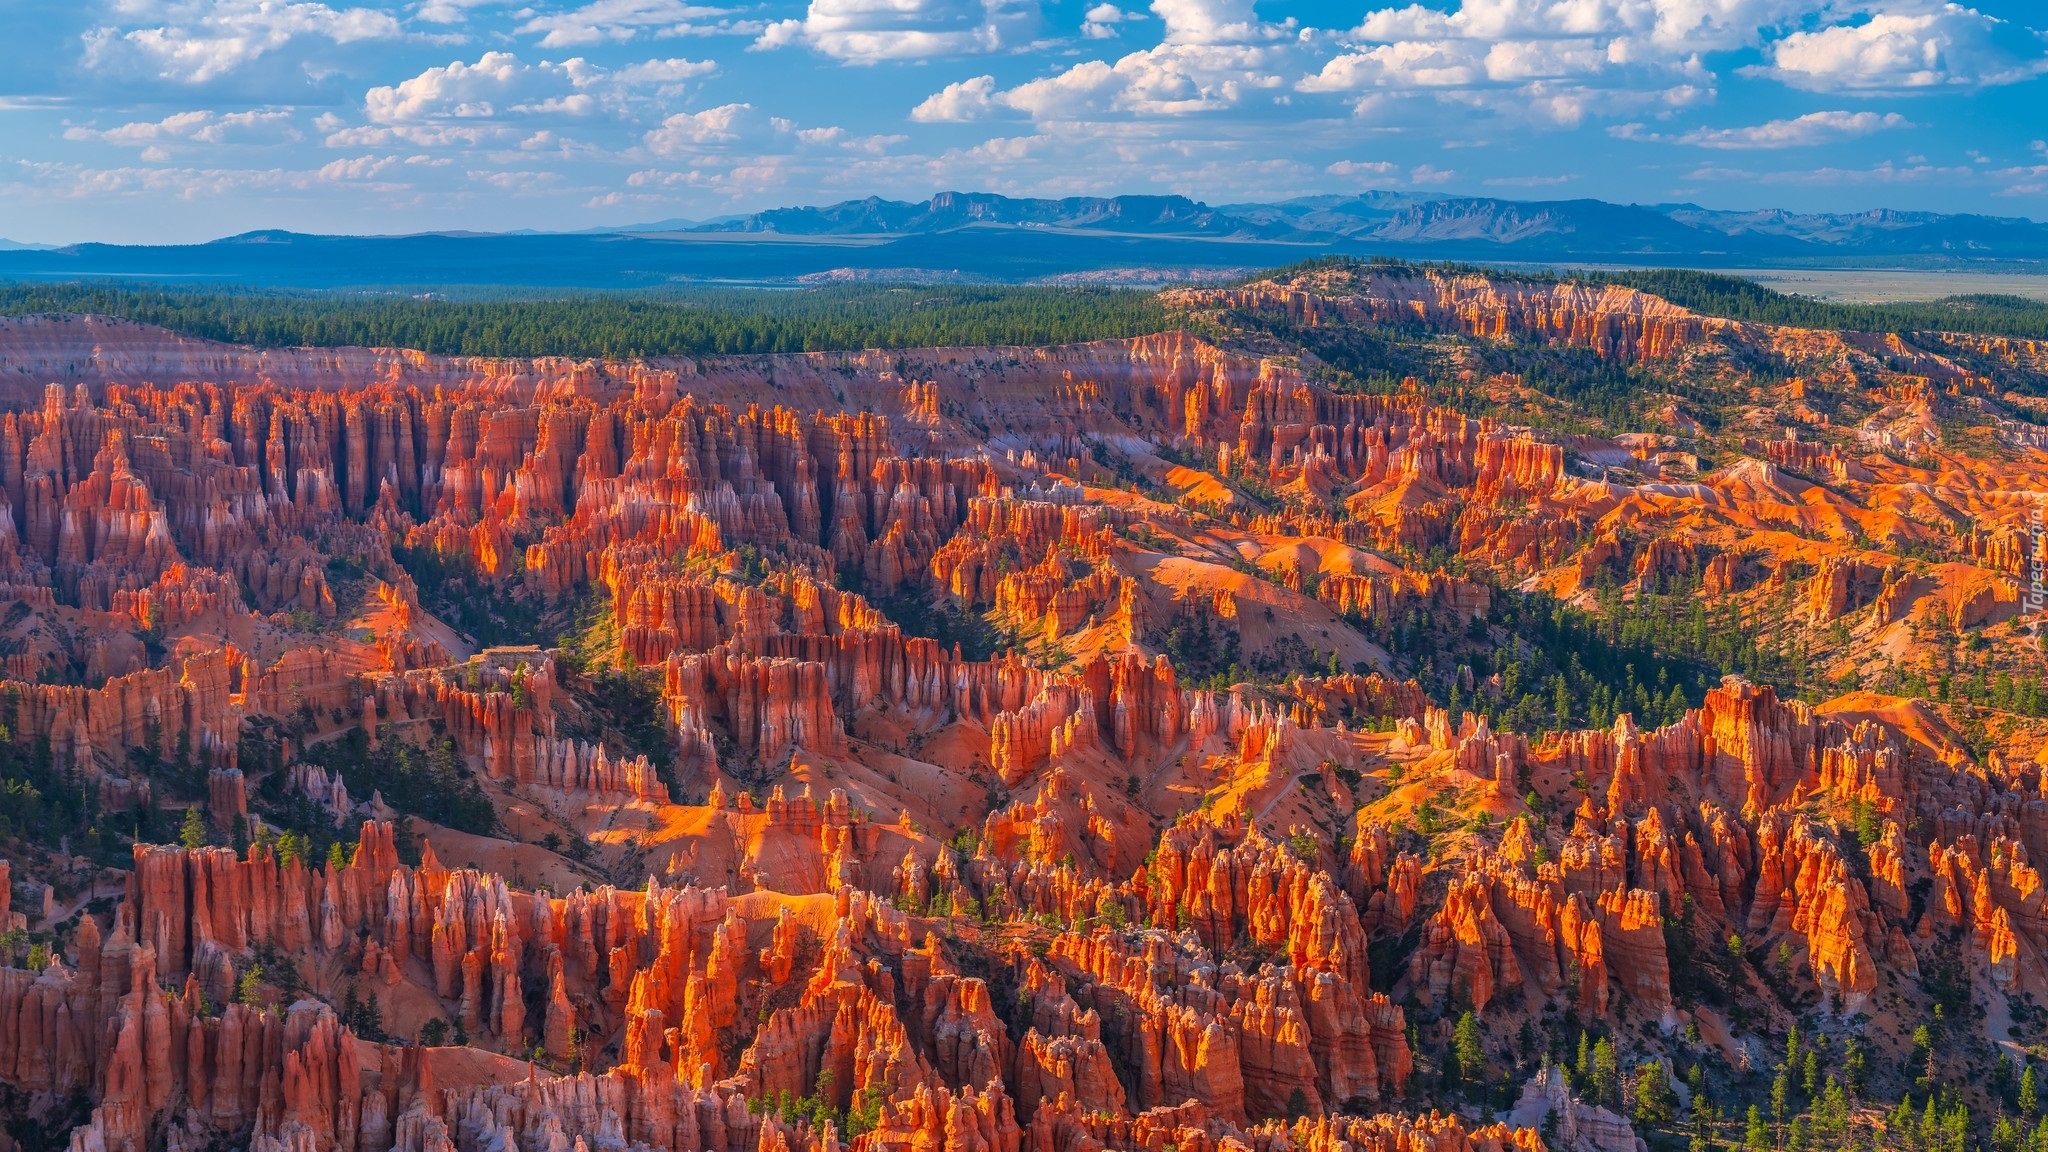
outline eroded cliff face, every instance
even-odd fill
[[[1260,282],[1238,289],[1186,289],[1173,294],[1178,300],[1200,308],[1222,307],[1276,312],[1310,327],[1333,322],[1376,324],[1417,324],[1483,338],[1528,337],[1592,349],[1605,356],[1627,359],[1661,359],[1715,334],[1743,334],[1744,325],[1702,317],[1648,293],[1612,285],[1505,281],[1482,275],[1390,268],[1342,282],[1321,282],[1313,274],[1290,283]]]
[[[2001,625],[2019,610],[2009,509],[1982,471],[1775,446],[1707,476],[1650,442],[1546,437],[1434,405],[1421,389],[1339,396],[1284,358],[1231,353],[1180,333],[1067,348],[833,354],[687,363],[493,362],[361,350],[262,352],[151,338],[135,326],[47,318],[0,329],[0,362],[57,380],[0,419],[0,559],[12,749],[109,811],[193,803],[224,848],[135,845],[113,906],[48,905],[37,926],[76,924],[43,970],[0,969],[0,1075],[44,1114],[80,1090],[95,1108],[75,1152],[202,1148],[217,1138],[291,1152],[606,1147],[764,1151],[1203,1149],[1536,1152],[1536,1134],[1414,1108],[1441,1084],[1448,1029],[1469,1008],[1487,1032],[1486,1074],[1532,1071],[1503,1040],[1553,1020],[1660,1055],[1686,1025],[1728,1031],[1696,994],[1699,951],[1742,939],[1723,992],[1852,1019],[1949,951],[1999,993],[2040,992],[2048,930],[2034,855],[2048,850],[2048,780],[2034,761],[1977,756],[1930,705],[1860,693],[1816,707],[1739,678],[1531,736],[1500,665],[1423,667],[1419,635],[1521,654],[1499,611],[1523,587],[1574,597],[1653,594],[1672,580],[1817,630]],[[1703,321],[1633,293],[1391,276],[1345,297],[1255,287],[1222,302],[1317,323],[1419,321],[1484,337],[1539,337],[1634,361],[1787,336]],[[482,794],[491,836],[436,827],[321,766],[333,746],[414,750]],[[1933,574],[1874,546],[1922,501],[1992,512],[1968,530],[1969,557]],[[1531,1095],[1597,1147],[1633,1148],[1625,1121],[1570,1101],[1559,1079]],[[274,844],[291,822],[357,836],[324,862]],[[526,621],[535,644],[483,646],[453,623]]]
[[[1285,1107],[1292,1087],[1307,1084],[1368,1100],[1397,1095],[1409,1068],[1399,1009],[1362,991],[1361,932],[1321,876],[1293,934],[1303,965],[1248,972],[1156,929],[1133,938],[1105,927],[1057,934],[1044,963],[1020,953],[1018,997],[999,1016],[987,981],[962,974],[923,923],[856,887],[809,899],[688,887],[579,891],[562,898],[510,888],[497,875],[399,863],[388,824],[368,823],[347,859],[315,868],[267,851],[137,846],[133,878],[106,937],[86,919],[70,955],[37,973],[0,972],[0,1073],[19,1088],[52,1097],[82,1088],[98,1105],[75,1147],[138,1148],[160,1133],[177,1146],[201,1146],[216,1133],[262,1146],[370,1149],[441,1147],[432,1132],[482,1123],[677,1151],[778,1141],[833,1146],[832,1131],[750,1114],[747,1102],[818,1093],[829,1108],[881,1108],[864,1140],[878,1148],[931,1131],[956,1142],[955,1116],[1014,1144],[1024,1129],[1099,1120],[1190,1128],[1221,1138]],[[478,1046],[607,1070],[601,1074],[502,1076],[503,1058],[455,1049],[373,1043],[350,1034],[327,1005],[309,998],[269,1007],[251,996],[258,954],[291,956],[317,996],[346,985],[394,1008],[422,1001],[447,1009]],[[1134,1098],[1119,1081],[1112,1050],[1132,1063]],[[735,1061],[727,1037],[760,1014]]]

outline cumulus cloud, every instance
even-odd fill
[[[1418,4],[1372,10],[1349,35],[1363,42],[1465,39],[1491,43],[1526,43],[1557,39],[1592,38],[1612,47],[1616,64],[1638,60],[1682,60],[1703,52],[1727,50],[1759,44],[1763,31],[1784,24],[1826,4],[1806,0],[1606,0],[1462,0],[1455,10],[1444,12]]]
[[[396,156],[367,156],[333,160],[318,170],[319,179],[331,181],[358,181],[372,179],[401,163]]]
[[[417,12],[418,18],[424,21],[443,24],[460,23],[466,21],[469,10],[503,3],[505,0],[424,0]]]
[[[1774,120],[1759,125],[1719,129],[1701,128],[1674,135],[1649,132],[1638,122],[1612,128],[1609,134],[1621,138],[1729,150],[1773,149],[1817,146],[1838,140],[1859,137],[1881,131],[1914,126],[1905,116],[1895,113],[1820,111],[1793,118]]]
[[[1344,160],[1327,165],[1325,171],[1330,174],[1348,178],[1358,178],[1382,180],[1395,176],[1400,171],[1400,165],[1386,161],[1358,161]]]
[[[1831,0],[1463,0],[1447,10],[1416,4],[1375,8],[1339,39],[1341,50],[1295,86],[1304,93],[1357,95],[1359,114],[1366,114],[1376,93],[1430,93],[1440,100],[1539,124],[1573,126],[1589,115],[1610,115],[1648,106],[1681,107],[1712,98],[1716,78],[1701,61],[1705,53],[1760,46],[1768,33]]]
[[[495,120],[511,116],[590,116],[607,104],[623,100],[635,86],[669,86],[716,71],[714,62],[682,59],[650,60],[611,71],[578,57],[559,63],[546,61],[529,65],[510,52],[494,51],[483,54],[473,65],[457,59],[446,66],[432,67],[396,85],[371,88],[364,97],[364,113],[373,124],[390,126],[427,124],[444,121]]]
[[[693,61],[681,58],[645,60],[613,71],[609,78],[615,83],[625,85],[668,85],[709,75],[718,70],[714,61]]]
[[[1355,91],[1371,87],[1430,88],[1464,87],[1474,85],[1484,77],[1483,47],[1460,41],[1401,41],[1339,56],[1327,62],[1319,72],[1298,82],[1297,90],[1312,93],[1337,93]]]
[[[913,108],[912,119],[924,122],[970,120],[1002,109],[1024,113],[1036,121],[1097,120],[1119,115],[1174,116],[1222,110],[1240,105],[1252,92],[1283,89],[1291,52],[1294,24],[1275,25],[1257,20],[1250,0],[1154,0],[1151,9],[1166,25],[1162,44],[1117,59],[1085,61],[1055,74],[996,92],[993,77],[984,76],[951,84]]]
[[[1943,88],[1977,88],[2014,83],[2048,73],[2048,49],[2039,36],[1960,4],[1946,3],[1932,10],[1914,13],[1878,12],[1865,23],[1794,32],[1770,46],[1768,65],[1751,66],[1744,73],[1772,77],[1794,87],[1823,92],[1875,93]]]
[[[792,119],[768,115],[749,103],[731,103],[698,111],[672,114],[642,136],[648,150],[665,158],[694,156],[740,144],[774,150],[801,147],[825,147],[874,153],[904,139],[900,136],[857,136],[838,126],[804,127]]]
[[[142,147],[162,156],[164,145],[185,142],[210,145],[258,141],[297,140],[301,134],[292,126],[293,116],[289,110],[268,109],[223,114],[205,110],[176,113],[156,121],[131,122],[106,129],[74,125],[63,131],[64,139],[76,141],[98,141],[117,145]]]
[[[1165,43],[1207,45],[1281,39],[1295,32],[1296,22],[1291,18],[1279,25],[1259,21],[1254,11],[1253,0],[1152,0],[1150,10],[1162,19],[1166,27]]]
[[[659,156],[670,157],[695,152],[707,145],[729,144],[741,140],[743,129],[749,121],[766,118],[756,116],[752,104],[732,103],[693,113],[680,113],[667,117],[660,126],[647,132],[643,139],[649,149]]]
[[[1144,18],[1141,14],[1122,10],[1113,3],[1097,3],[1086,12],[1081,29],[1084,36],[1091,39],[1107,39],[1117,35],[1115,25]]]
[[[687,35],[716,31],[756,34],[763,26],[759,21],[732,21],[733,10],[686,3],[682,0],[596,0],[568,12],[532,15],[516,30],[521,34],[541,34],[540,48],[574,47],[630,40],[644,32],[659,35]],[[699,23],[710,18],[711,24]]]
[[[837,125],[805,126],[787,118],[774,116],[750,103],[732,103],[693,111],[672,114],[642,136],[646,153],[673,163],[675,168],[650,167],[630,174],[624,182],[629,191],[611,203],[647,203],[679,193],[708,192],[727,194],[754,193],[786,188],[794,181],[826,182],[885,162],[878,159],[906,139],[899,135],[857,135]],[[900,167],[893,159],[886,162],[900,174]]]
[[[121,74],[138,72],[174,82],[200,84],[226,76],[301,39],[338,45],[398,38],[404,33],[396,17],[371,8],[335,8],[323,3],[268,0],[177,0],[168,4],[137,0],[117,7],[117,12],[142,26],[97,25],[84,35],[85,64],[95,70]]]
[[[911,120],[922,123],[965,121],[975,119],[993,110],[994,76],[983,75],[949,84],[914,107],[910,114]]]
[[[852,63],[989,53],[1029,41],[1039,25],[1040,12],[1036,0],[810,0],[805,17],[769,23],[753,46],[765,50],[802,44],[826,55]]]
[[[1057,75],[1029,82],[994,96],[994,102],[1025,113],[1037,121],[1096,118],[1106,114],[1176,115],[1217,110],[1237,105],[1249,91],[1281,88],[1285,80],[1274,68],[1271,51],[1254,45],[1167,44],[1124,56],[1113,65],[1100,61],[1085,62]]]
[[[458,60],[443,67],[431,68],[394,86],[373,87],[365,95],[365,111],[370,120],[381,123],[401,123],[443,118],[489,118],[498,115],[494,97],[501,100],[531,78],[534,71],[509,52],[486,52],[473,66]]]

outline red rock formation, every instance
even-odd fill
[[[240,770],[234,768],[220,769],[209,770],[207,781],[208,787],[207,813],[215,827],[225,832],[231,832],[239,828],[248,814],[244,777]]]
[[[1411,963],[1411,979],[1437,1001],[1454,995],[1480,1013],[1497,993],[1521,987],[1522,973],[1506,929],[1493,917],[1489,883],[1482,877],[1470,877],[1451,886],[1441,910],[1425,924],[1424,938]]]
[[[1520,335],[1594,349],[1603,355],[1625,360],[1660,359],[1714,331],[1741,326],[1699,317],[1658,298],[1626,288],[1508,283],[1477,275],[1431,272],[1416,276],[1371,275],[1345,285],[1339,296],[1262,282],[1239,289],[1188,289],[1174,293],[1175,299],[1193,306],[1266,310],[1379,323],[1421,321],[1472,336],[1498,338]]]
[[[844,747],[844,730],[833,710],[825,665],[819,663],[786,659],[759,659],[739,654],[722,645],[708,653],[671,658],[664,670],[666,696],[684,703],[699,715],[724,721],[744,755],[772,760],[784,755],[793,747],[832,751]]]
[[[1412,608],[1444,612],[1461,624],[1476,615],[1484,615],[1490,603],[1490,591],[1483,585],[1434,574],[1399,574],[1387,576],[1349,575],[1327,575],[1318,580],[1315,595],[1341,613],[1366,618],[1398,619]]]

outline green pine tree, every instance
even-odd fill
[[[1759,1107],[1751,1104],[1747,1112],[1745,1136],[1745,1145],[1756,1152],[1772,1147],[1772,1140]]]
[[[179,839],[185,848],[195,850],[207,847],[209,842],[209,836],[206,822],[197,805],[186,808]]]
[[[1618,1108],[1620,1104],[1620,1080],[1616,1053],[1610,1041],[1604,1037],[1595,1044],[1593,1052],[1593,1078],[1595,1093],[1600,1103],[1611,1108]]]
[[[1468,1010],[1460,1018],[1455,1028],[1453,1049],[1458,1077],[1467,1085],[1475,1085],[1483,1083],[1485,1076],[1485,1057],[1475,1014]]]
[[[253,964],[242,975],[237,984],[236,1001],[246,1006],[260,1006],[260,989],[263,971],[262,966]]]

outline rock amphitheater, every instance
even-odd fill
[[[1486,708],[1503,677],[1415,659],[1410,620],[1476,649],[1515,650],[1501,603],[1535,593],[1587,607],[1666,577],[1780,623],[1817,665],[1909,656],[1939,629],[1986,638],[1976,659],[2025,658],[2026,506],[2048,483],[2048,454],[2022,445],[2003,462],[1878,450],[1960,396],[1997,395],[2000,348],[1933,339],[1887,351],[1846,336],[1709,321],[1638,293],[1518,287],[1439,275],[1187,292],[1188,305],[1312,326],[1402,324],[1711,370],[1747,349],[1820,366],[1800,392],[1755,401],[1782,415],[1827,390],[1882,396],[1884,409],[1844,439],[1767,437],[1710,467],[1673,438],[1546,434],[1438,406],[1427,387],[1340,395],[1303,358],[1175,334],[1074,346],[635,362],[465,360],[377,350],[246,350],[86,316],[0,323],[0,590],[9,762],[46,773],[97,813],[92,835],[9,839],[0,920],[27,942],[0,973],[4,1148],[113,1152],[531,1152],[1096,1152],[1637,1152],[1645,1066],[1683,1095],[1765,1093],[1788,1026],[1880,1066],[1864,1098],[1884,1110],[1910,1087],[1913,1033],[1945,994],[1944,1072],[1989,1093],[1973,1059],[2027,1062],[2044,1041],[2048,788],[2041,727],[1909,693],[1806,691],[1729,676],[1652,713],[1617,704],[1599,726],[1513,732]],[[343,778],[334,749],[446,748],[454,777],[489,801],[488,833],[446,827]],[[1194,675],[1163,637],[1201,630],[1267,675]],[[462,601],[561,626],[490,646],[442,608]],[[1587,1036],[1621,1053],[1630,1098],[1602,1102],[1572,1057]],[[644,695],[639,738],[604,694],[624,682]]]

